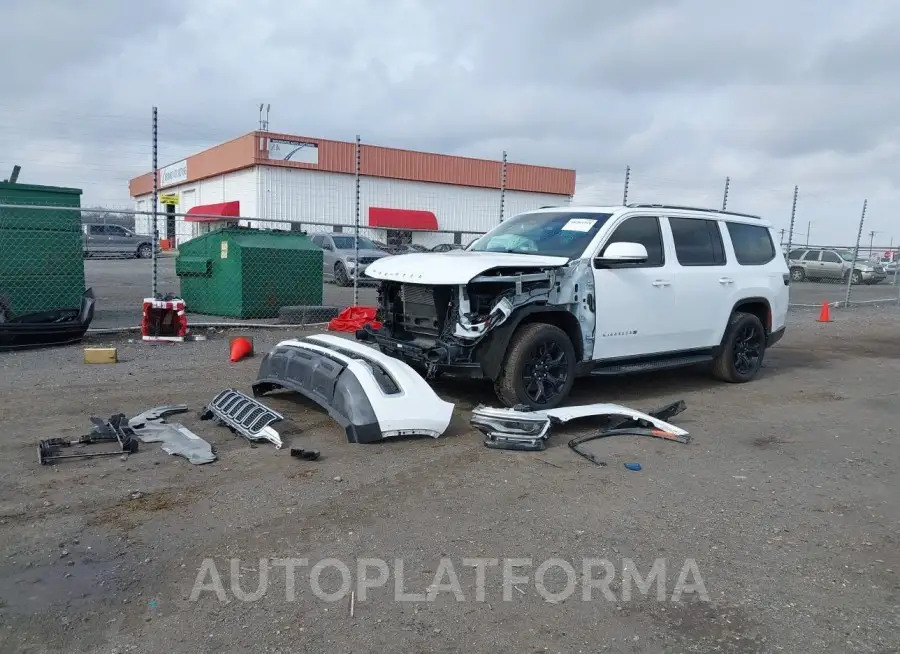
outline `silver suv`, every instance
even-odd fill
[[[323,274],[326,279],[333,279],[336,284],[343,286],[351,284],[354,277],[361,281],[366,279],[359,276],[369,264],[384,257],[390,256],[390,253],[381,249],[371,240],[362,236],[358,237],[358,249],[354,242],[353,234],[335,233],[318,233],[310,235],[312,242],[323,250]]]
[[[846,281],[849,274],[852,284],[876,284],[886,278],[885,268],[880,263],[862,260],[858,260],[853,264],[853,251],[840,249],[820,248],[799,248],[791,251],[789,255],[789,263],[791,274],[791,279],[796,282],[807,280],[812,281],[826,281],[841,280]]]

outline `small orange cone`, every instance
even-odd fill
[[[817,322],[831,322],[830,312],[830,308],[828,302],[823,302],[821,308],[819,317]]]
[[[244,337],[236,337],[230,341],[230,360],[232,363],[237,362],[249,356],[253,356],[253,346],[251,341]]]

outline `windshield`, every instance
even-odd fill
[[[536,212],[519,214],[509,219],[487,234],[473,242],[467,249],[469,251],[514,253],[565,257],[570,259],[580,257],[583,252],[605,222],[610,218],[611,214],[603,213],[562,211],[560,212]]]
[[[354,236],[332,236],[336,248],[342,250],[350,250],[354,249]],[[358,237],[358,245],[359,249],[379,249],[372,241],[364,237]]]
[[[854,258],[853,253],[854,252],[844,251],[839,251],[838,253],[841,258],[846,261],[852,262]]]

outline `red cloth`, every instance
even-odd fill
[[[383,324],[375,319],[376,315],[376,309],[372,307],[351,306],[344,310],[335,318],[330,321],[328,325],[328,330],[353,333],[362,328],[367,324],[371,324],[373,328],[380,329]]]

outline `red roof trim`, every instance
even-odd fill
[[[205,205],[199,205],[192,208],[186,212],[185,221],[192,222],[219,222],[223,218],[236,218],[240,216],[240,205],[239,201],[231,201],[227,202]]]
[[[370,207],[368,211],[368,222],[370,227],[409,230],[423,230],[434,231],[438,229],[438,222],[434,213],[429,211],[397,209]]]

